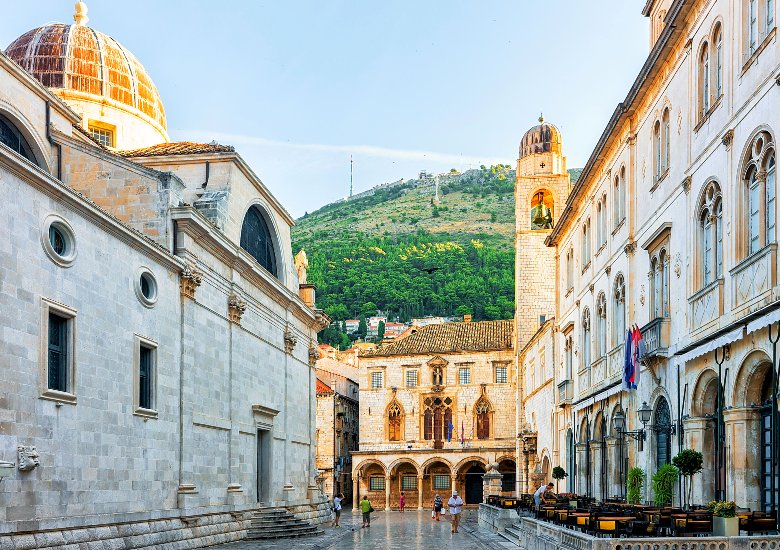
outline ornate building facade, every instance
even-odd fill
[[[359,355],[360,387],[360,428],[359,451],[353,453],[353,503],[366,494],[377,509],[397,507],[400,493],[404,491],[408,507],[430,507],[436,492],[445,495],[453,489],[458,489],[468,505],[482,502],[482,477],[488,464],[497,462],[505,475],[505,491],[514,491],[516,416],[515,412],[514,323],[510,321],[484,321],[480,322],[447,323],[416,327],[409,334],[375,350],[363,352]]]
[[[643,11],[651,26],[651,52],[624,101],[619,104],[578,180],[553,214],[552,229],[536,226],[525,217],[537,204],[523,192],[518,175],[518,254],[527,244],[522,230],[539,231],[555,260],[555,286],[544,325],[522,328],[531,303],[518,291],[518,334],[538,333],[519,347],[521,467],[521,491],[532,490],[535,475],[549,479],[550,467],[560,465],[568,472],[565,489],[602,498],[623,495],[627,468],[639,465],[650,476],[684,447],[702,451],[706,468],[694,487],[694,502],[723,498],[752,509],[768,509],[779,502],[772,494],[773,462],[770,458],[776,426],[772,335],[777,336],[780,316],[777,273],[776,133],[780,124],[778,102],[780,66],[775,3],[767,0],[648,0]],[[646,345],[637,391],[622,391],[625,333],[632,326],[640,330]],[[542,275],[519,263],[518,282]],[[551,365],[540,375],[538,365],[543,348]],[[649,416],[640,423],[640,410]]]
[[[113,39],[86,26],[86,5],[76,4],[75,25],[50,24],[24,34],[0,54],[0,189],[8,199],[0,204],[0,223],[6,236],[0,248],[0,461],[13,467],[0,486],[0,546],[43,547],[94,540],[121,546],[128,537],[141,536],[150,548],[174,540],[213,544],[242,537],[248,525],[247,511],[266,506],[284,506],[312,517],[329,517],[315,484],[315,391],[316,333],[327,325],[328,317],[314,307],[310,285],[300,285],[292,260],[290,232],[293,219],[231,146],[168,142],[164,111],[158,92],[138,61]]]

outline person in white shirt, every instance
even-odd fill
[[[333,509],[335,516],[334,520],[333,527],[336,528],[340,527],[340,516],[342,508],[341,503],[343,499],[343,494],[339,493],[334,497],[333,502]]]
[[[453,490],[452,495],[448,501],[449,511],[452,517],[452,533],[458,533],[458,528],[463,501],[456,490]]]
[[[548,491],[552,491],[554,486],[552,482],[551,482],[546,485],[544,485],[537,489],[533,496],[534,500],[534,503],[537,508],[541,505],[544,495]]]

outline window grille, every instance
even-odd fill
[[[418,370],[406,370],[406,387],[416,387],[418,384]]]
[[[495,368],[495,379],[496,383],[508,383],[508,370],[506,366],[500,366]]]
[[[371,476],[369,479],[369,491],[385,491],[385,478],[381,476]]]
[[[371,372],[371,385],[372,389],[381,389],[383,386],[383,372]]]
[[[106,147],[114,147],[113,131],[103,128],[93,126],[89,126],[89,131],[91,135],[97,142]]]
[[[48,388],[54,390],[64,392],[68,391],[68,352],[68,319],[50,312],[48,318]]]
[[[471,369],[468,367],[461,367],[459,370],[459,384],[470,384],[470,375]]]
[[[448,489],[450,486],[450,475],[433,475],[433,490],[439,490]]]
[[[401,482],[401,489],[405,491],[412,491],[417,489],[417,477],[409,475],[403,475]]]

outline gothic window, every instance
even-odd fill
[[[266,220],[262,212],[257,206],[253,206],[247,212],[244,219],[241,232],[240,246],[255,258],[259,264],[273,275],[278,278],[276,255],[272,233]]]
[[[488,439],[490,438],[490,422],[491,408],[489,402],[483,397],[478,402],[475,407],[476,424],[477,438],[481,440]]]
[[[663,149],[662,162],[662,175],[668,171],[670,166],[670,145],[671,137],[670,114],[670,109],[666,108],[663,113],[662,118]]]
[[[709,45],[706,41],[701,48],[699,58],[699,120],[703,119],[707,114],[710,108],[710,58]]]
[[[37,165],[37,162],[27,141],[14,124],[8,119],[0,114],[0,143],[6,146],[29,161]]]
[[[439,397],[427,397],[424,402],[425,410],[423,414],[423,436],[425,440],[442,441],[450,436],[453,428],[452,419],[452,398],[448,397],[443,398]]]
[[[760,132],[752,141],[743,161],[744,187],[743,202],[747,207],[747,219],[743,222],[746,226],[745,234],[746,242],[743,246],[744,254],[749,255],[755,253],[768,244],[776,241],[776,219],[777,215],[775,151],[771,136],[768,132]]]
[[[720,98],[723,93],[723,35],[721,23],[717,23],[713,36],[713,42],[715,46],[714,87],[715,94],[715,99]]]
[[[652,143],[653,149],[653,166],[654,182],[660,181],[662,172],[661,155],[661,125],[660,121],[656,121],[654,126]]]
[[[717,182],[711,180],[706,187],[699,206],[699,232],[701,272],[701,282],[704,287],[722,276],[722,249],[723,245],[722,210],[722,198],[720,188]]]
[[[585,308],[582,317],[582,340],[581,344],[582,354],[582,362],[583,360],[582,368],[586,368],[590,367],[591,359],[591,338],[590,315],[589,309]]]
[[[623,188],[621,184],[621,179],[619,175],[616,175],[614,181],[613,215],[613,225],[615,228],[619,226],[623,219],[623,215],[621,211],[623,198]]]
[[[540,190],[534,194],[532,201],[530,216],[532,230],[540,230],[553,229],[554,202],[552,194],[546,190]]]
[[[606,194],[597,202],[597,243],[599,248],[606,244],[607,234],[607,215]]]
[[[590,262],[591,256],[590,229],[590,219],[587,219],[583,225],[582,232],[582,257],[583,271]]]
[[[387,418],[388,416],[388,441],[401,441],[403,437],[403,409],[397,401],[394,401],[388,409]]]
[[[614,309],[613,324],[614,330],[613,339],[616,346],[625,341],[626,335],[626,325],[625,316],[626,312],[625,305],[625,283],[623,274],[619,273],[615,279],[613,290]]]
[[[653,425],[653,429],[655,437],[656,463],[657,469],[663,465],[671,462],[671,415],[669,405],[665,398],[661,397],[656,406]]]
[[[596,304],[597,320],[597,355],[599,359],[606,355],[606,338],[607,310],[606,299],[604,293],[599,293]]]

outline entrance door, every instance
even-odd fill
[[[478,465],[474,465],[465,473],[465,495],[464,502],[467,504],[480,504],[483,500],[483,481],[482,476],[485,472],[484,468]]]
[[[270,432],[267,430],[257,430],[257,453],[256,476],[256,488],[257,502],[269,503],[269,497],[268,491],[270,482]]]

